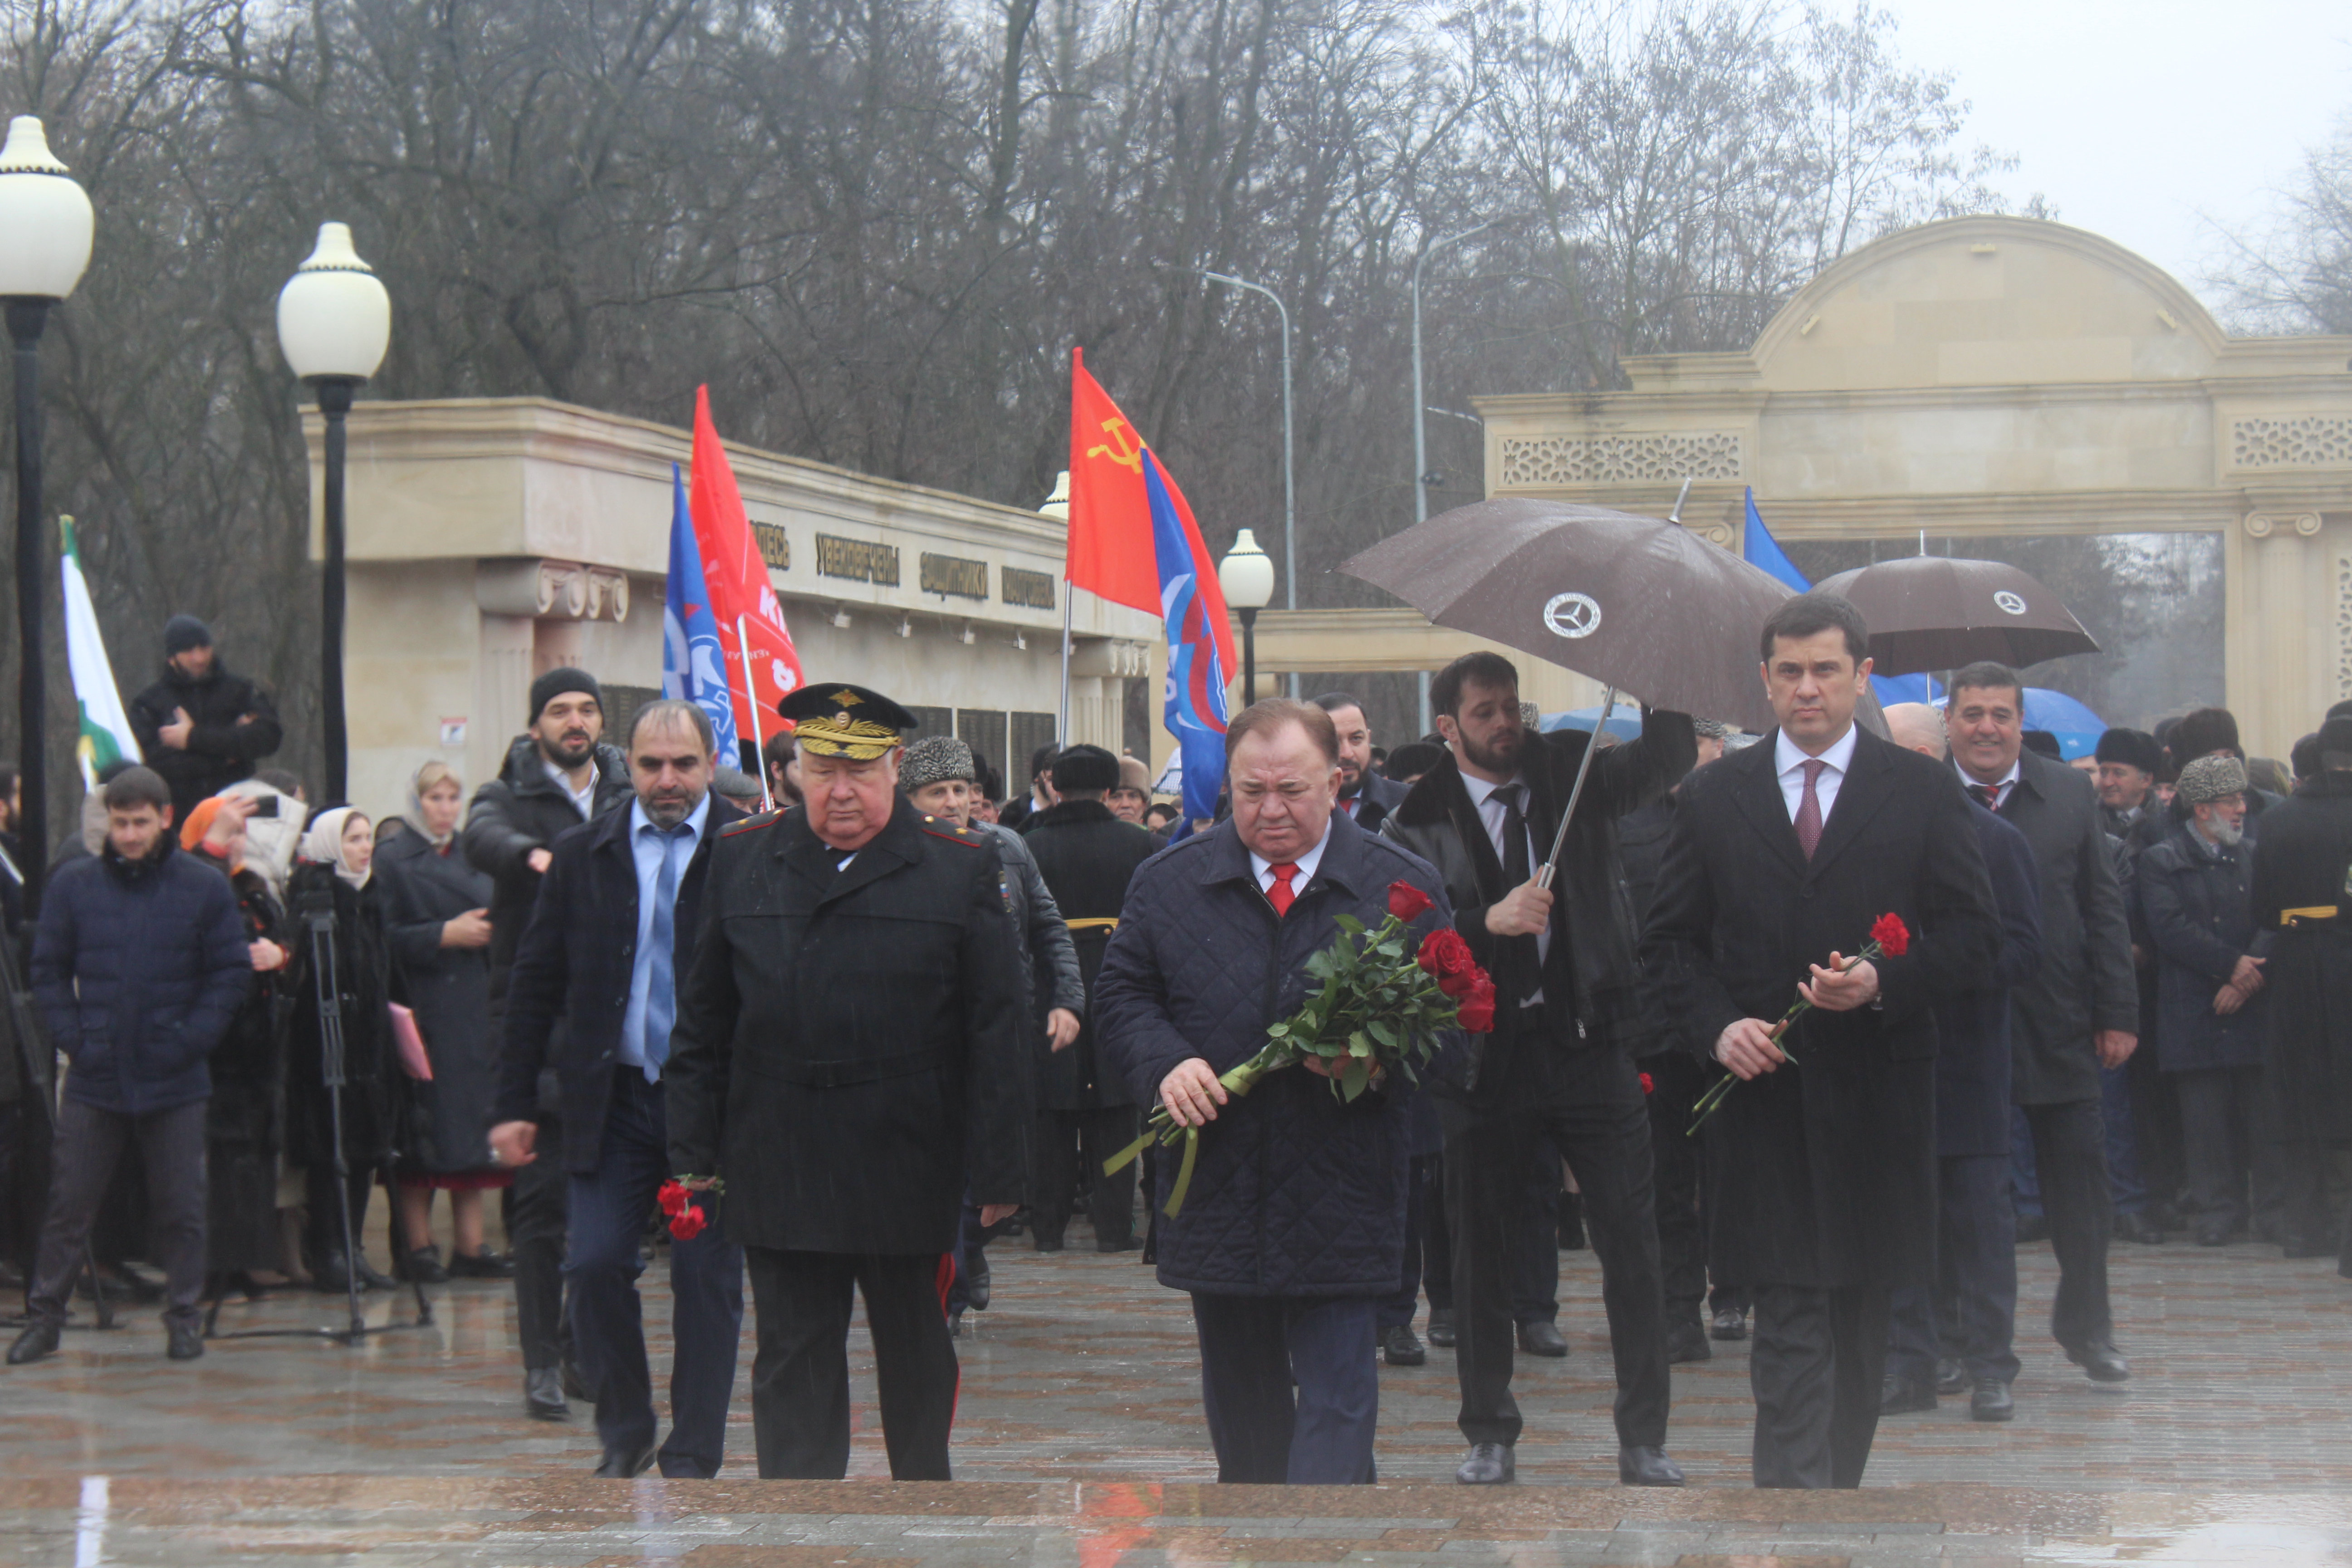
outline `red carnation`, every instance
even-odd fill
[[[1638,1075],[1641,1088],[1645,1096],[1654,1093],[1654,1083],[1651,1074],[1644,1072]]]
[[[657,1200],[661,1212],[674,1219],[688,1208],[692,1202],[691,1193],[680,1183],[674,1180],[664,1183],[658,1190]]]
[[[1429,895],[1412,884],[1402,880],[1391,883],[1388,889],[1388,907],[1390,914],[1402,921],[1409,922],[1433,907],[1434,901]]]
[[[1888,956],[1901,956],[1906,952],[1911,936],[1906,925],[1897,914],[1890,912],[1879,918],[1871,928],[1870,937]]]
[[[1478,1033],[1488,1032],[1493,1028],[1496,994],[1491,983],[1481,971],[1475,974],[1475,985],[1467,996],[1460,1001],[1457,1011],[1458,1025],[1466,1031]]]
[[[700,1206],[688,1206],[672,1216],[669,1223],[670,1232],[674,1238],[680,1240],[691,1239],[705,1228],[708,1223],[708,1215]]]

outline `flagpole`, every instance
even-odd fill
[[[1070,671],[1073,616],[1073,589],[1066,578],[1064,588],[1064,611],[1060,658],[1060,692],[1057,725],[1057,746],[1066,750],[1069,745]]]
[[[736,618],[740,663],[745,674],[745,700],[752,734],[756,744],[759,732],[758,709],[744,614],[740,613]],[[774,808],[772,794],[768,780],[763,750],[758,772],[761,785],[763,805],[772,812]],[[728,765],[739,765],[741,760],[740,755]],[[740,754],[740,732],[738,746]]]

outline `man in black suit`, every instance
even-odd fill
[[[1705,1126],[1711,1265],[1754,1290],[1754,1479],[1759,1488],[1859,1487],[1878,1418],[1891,1288],[1926,1282],[1933,1268],[1936,1215],[1934,1092],[1937,1001],[1986,981],[1997,958],[1998,917],[1966,800],[1946,769],[1858,729],[1853,715],[1868,679],[1867,629],[1849,603],[1811,593],[1785,602],[1762,629],[1762,673],[1780,726],[1770,738],[1690,777],[1682,790],[1643,946],[1646,971],[1682,1037],[1741,1079]],[[1910,931],[1906,950],[1846,965],[1890,912]],[[1794,984],[1813,1008],[1787,1031],[1777,1029]]]
[[[1527,1217],[1539,1192],[1558,1189],[1561,1157],[1577,1177],[1592,1247],[1600,1261],[1618,1393],[1614,1411],[1621,1480],[1629,1485],[1682,1486],[1685,1475],[1664,1452],[1670,1390],[1649,1128],[1643,1092],[1622,1031],[1631,1015],[1635,970],[1613,824],[1621,814],[1663,795],[1690,768],[1696,746],[1688,716],[1654,710],[1638,740],[1595,752],[1552,886],[1538,884],[1590,734],[1533,732],[1522,721],[1516,668],[1501,656],[1479,651],[1455,659],[1432,681],[1432,701],[1451,753],[1418,781],[1382,831],[1438,868],[1459,931],[1497,988],[1496,1029],[1478,1039],[1468,1081],[1435,1087],[1444,1134],[1444,1201],[1452,1247],[1461,1430],[1472,1447],[1455,1475],[1465,1485],[1512,1481],[1522,1420],[1509,1387],[1514,1366],[1515,1265],[1530,1243]],[[1521,1324],[1519,1344],[1538,1353],[1541,1342]]]
[[[491,1137],[494,1158],[509,1169],[536,1160],[541,1068],[553,1067],[566,1142],[553,1155],[567,1167],[570,1226],[564,1263],[576,1352],[593,1395],[603,1455],[596,1475],[632,1479],[655,1463],[656,1422],[637,1289],[645,1223],[668,1169],[666,1075],[679,981],[694,952],[702,888],[717,833],[742,814],[709,793],[713,737],[708,715],[691,702],[667,699],[638,711],[626,750],[635,801],[558,836],[509,980],[499,1100]],[[710,1479],[720,1468],[742,1312],[742,1252],[713,1228],[671,1245],[676,1357],[670,1384],[673,1427],[658,1456],[664,1476]]]
[[[1329,692],[1313,699],[1314,703],[1331,717],[1340,742],[1340,792],[1338,808],[1368,832],[1378,832],[1383,820],[1404,800],[1408,787],[1382,776],[1372,763],[1373,742],[1368,721],[1358,699],[1343,692]]]
[[[2061,1279],[2053,1310],[2052,1332],[2066,1353],[2096,1383],[2126,1382],[2130,1368],[2114,1345],[2106,1259],[2114,1220],[2105,1134],[2102,1069],[2122,1067],[2137,1047],[2138,999],[2127,915],[2095,789],[2083,773],[2022,748],[2022,684],[2013,670],[1981,661],[1954,673],[1946,714],[1953,762],[1971,797],[2023,832],[2033,851],[2040,879],[2042,961],[2035,977],[2015,990],[2011,1016],[2014,1100],[2024,1110]]]

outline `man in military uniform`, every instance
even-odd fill
[[[889,698],[854,685],[805,686],[778,705],[795,731],[805,806],[740,822],[716,840],[696,958],[682,984],[667,1068],[670,1162],[683,1180],[726,1183],[725,1232],[744,1247],[759,1321],[752,1406],[760,1473],[765,1479],[841,1479],[849,1462],[848,1331],[853,1287],[864,1296],[875,1348],[885,1442],[894,1479],[950,1479],[949,1442],[959,1370],[942,1305],[967,1184],[986,1225],[1008,1216],[1024,1198],[1028,1115],[1026,993],[994,840],[917,811],[899,792],[900,733],[916,721]]]

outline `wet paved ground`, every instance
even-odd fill
[[[436,1289],[436,1327],[372,1339],[362,1349],[271,1340],[216,1343],[201,1363],[166,1363],[151,1313],[117,1333],[73,1332],[55,1360],[0,1374],[0,1564],[422,1563],[846,1568],[1028,1562],[1086,1568],[1235,1562],[1787,1565],[2127,1562],[2352,1565],[2352,1288],[2327,1261],[2284,1261],[2273,1247],[2117,1248],[2119,1339],[2137,1374],[2122,1389],[2095,1389],[2036,1331],[2024,1334],[2019,1421],[2008,1427],[1972,1426],[1962,1401],[1884,1424],[1864,1492],[1802,1496],[1747,1490],[1746,1345],[1719,1345],[1714,1362],[1677,1369],[1672,1447],[1695,1485],[1680,1494],[1614,1489],[1605,1340],[1590,1254],[1564,1255],[1562,1327],[1574,1349],[1566,1363],[1521,1358],[1517,1387],[1528,1421],[1517,1488],[1475,1492],[1447,1482],[1459,1455],[1449,1353],[1419,1369],[1384,1369],[1380,1489],[1217,1489],[1198,1411],[1189,1316],[1134,1258],[1080,1248],[1046,1258],[1011,1240],[995,1246],[995,1302],[966,1340],[953,1487],[751,1481],[747,1336],[727,1474],[717,1483],[592,1481],[596,1444],[584,1410],[565,1427],[522,1419],[508,1291],[480,1283]],[[334,1323],[338,1303],[306,1295],[227,1310],[221,1327]],[[858,1358],[853,1479],[886,1477],[872,1413],[870,1360]],[[2021,1258],[2027,1325],[2042,1323],[2056,1275],[2045,1246]],[[658,1374],[667,1352],[659,1264],[647,1276]],[[414,1310],[373,1296],[373,1320]]]

